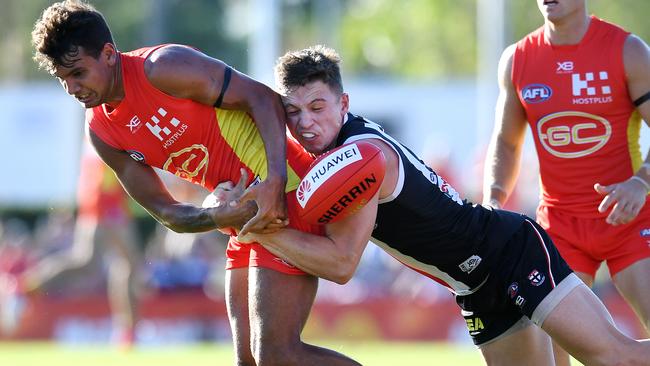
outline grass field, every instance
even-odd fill
[[[232,366],[232,350],[230,345],[222,344],[211,344],[180,346],[162,346],[138,347],[129,351],[121,351],[105,346],[63,346],[52,343],[37,342],[33,343],[21,342],[11,343],[0,343],[0,366],[72,366],[81,365],[104,366],[163,366],[167,365],[180,366]],[[464,346],[441,343],[352,342],[340,343],[331,343],[315,342],[345,354],[368,366],[420,366],[429,365],[448,366],[469,366],[485,364],[478,350],[472,346]],[[572,365],[581,366],[577,361],[572,360]]]
[[[81,365],[104,366],[162,366],[166,365],[219,366],[232,365],[230,345],[216,344],[184,346],[142,347],[126,352],[99,346],[58,346],[52,343],[0,343],[0,366],[66,366]],[[456,346],[434,343],[347,343],[343,344],[331,343],[326,346],[353,357],[364,365],[388,366],[447,365],[459,366],[484,364],[478,351],[473,346]]]

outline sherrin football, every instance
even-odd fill
[[[298,213],[300,218],[311,224],[325,224],[334,222],[355,213],[371,199],[381,186],[385,173],[385,157],[381,150],[374,144],[363,141],[358,141],[337,147],[316,159],[302,180],[296,192],[297,200],[299,204]]]

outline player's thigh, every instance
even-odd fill
[[[608,350],[619,349],[621,345],[627,343],[631,340],[617,330],[610,315],[603,304],[587,286],[582,284],[573,288],[550,312],[543,322],[542,327],[557,343],[582,362],[606,358]]]
[[[616,274],[612,279],[616,286],[624,297],[641,317],[647,328],[650,328],[650,258],[646,258],[635,263]]]
[[[249,273],[249,298],[251,329],[253,337],[257,337],[260,341],[277,342],[294,341],[299,338],[300,334],[306,322],[317,291],[318,279],[310,275],[290,275],[266,268],[252,267]]]
[[[479,347],[487,364],[491,366],[506,365],[536,365],[543,366],[552,365],[554,361],[551,340],[549,336],[538,327],[530,323],[530,325],[495,341]]]

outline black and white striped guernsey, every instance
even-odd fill
[[[486,280],[490,272],[507,253],[501,253],[505,243],[524,222],[524,215],[501,210],[495,210],[461,200],[459,194],[409,149],[384,132],[381,126],[364,118],[349,113],[337,139],[337,146],[363,139],[380,139],[392,147],[400,157],[399,176],[395,190],[390,196],[380,200],[375,228],[372,234],[372,241],[401,262],[419,272],[445,284],[456,294],[465,295],[472,293]]]

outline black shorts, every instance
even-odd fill
[[[530,321],[539,325],[543,322],[547,315],[567,293],[581,282],[576,275],[571,275],[572,271],[563,259],[544,230],[531,219],[527,219],[518,231],[513,235],[504,248],[501,258],[496,264],[485,283],[474,293],[464,296],[456,296],[456,300],[466,321],[470,335],[476,345],[482,345],[529,325]]]

